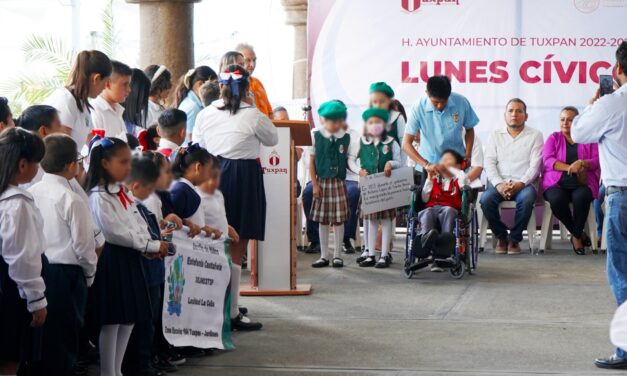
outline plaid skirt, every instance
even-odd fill
[[[310,217],[312,221],[324,224],[331,224],[344,223],[349,217],[349,211],[347,195],[345,181],[337,178],[327,178],[323,179],[319,179],[319,183],[321,190],[321,199],[314,198],[313,200]]]
[[[394,209],[389,209],[378,212],[365,215],[362,214],[362,218],[366,220],[374,220],[385,219],[396,218],[397,214],[397,209],[393,208]]]

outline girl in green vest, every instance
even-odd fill
[[[404,135],[407,118],[403,105],[395,98],[395,94],[392,88],[385,82],[377,82],[370,85],[370,107],[384,109],[389,113],[385,128],[388,136],[392,137],[400,146]],[[401,149],[401,166],[407,166],[407,156]]]
[[[334,239],[335,243],[334,256],[332,262],[332,267],[343,267],[343,261],[340,256],[344,234],[344,224],[349,216],[349,209],[345,182],[348,163],[354,164],[356,157],[356,153],[351,146],[350,136],[342,127],[347,115],[346,106],[338,101],[330,101],[322,104],[318,110],[322,126],[312,131],[312,143],[310,159],[310,173],[313,189],[313,201],[310,215],[312,221],[319,223],[319,233],[321,253],[321,258],[311,265],[315,268],[325,267],[329,265],[329,227],[333,224],[335,233]],[[357,166],[352,166],[351,170],[357,171]]]
[[[358,156],[361,167],[359,175],[365,176],[382,172],[389,177],[393,169],[401,167],[401,153],[399,144],[387,131],[385,126],[389,116],[388,111],[380,108],[369,108],[362,115],[365,124],[364,135],[361,139]],[[369,267],[384,268],[388,267],[391,261],[389,254],[394,228],[393,222],[396,216],[396,209],[389,209],[363,216],[365,231],[364,242],[366,246],[364,253],[358,260],[360,267]],[[375,246],[379,224],[382,229],[381,256],[377,262],[375,259]]]

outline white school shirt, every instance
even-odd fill
[[[515,181],[520,181],[527,185],[533,184],[540,173],[542,161],[542,151],[544,143],[542,133],[535,129],[525,125],[523,130],[515,139],[510,135],[506,129],[499,129],[494,131],[489,140],[485,151],[484,166],[488,179],[493,186],[496,186],[502,182],[510,180]]]
[[[127,130],[123,119],[124,107],[118,103],[115,103],[113,108],[102,96],[99,96],[91,101],[93,108],[91,115],[94,129],[105,129],[105,137],[114,137],[127,142],[127,138],[126,136]]]
[[[57,109],[61,124],[71,129],[71,136],[77,144],[77,151],[80,152],[87,143],[87,140],[93,128],[92,120],[89,109],[84,107],[83,112],[79,110],[75,99],[67,88],[59,88],[52,93],[44,102],[44,103]]]
[[[207,193],[197,188],[197,192],[201,198],[201,206],[204,217],[205,225],[220,230],[226,237],[228,234],[228,222],[225,209],[224,198],[220,190],[216,189],[216,191],[212,194]]]
[[[158,253],[160,249],[160,241],[156,240],[152,240],[145,221],[139,212],[133,200],[135,200],[130,192],[126,192],[127,196],[131,199],[132,203],[127,204],[125,209],[118,195],[121,189],[121,185],[109,185],[109,193],[105,191],[104,186],[98,186],[93,188],[90,193],[89,197],[91,213],[94,220],[102,232],[107,242],[116,245],[134,249],[141,252],[154,253]]]
[[[613,93],[601,97],[592,106],[587,106],[583,112],[573,120],[571,134],[574,141],[578,143],[598,143],[601,169],[601,177],[605,186],[627,187],[627,84],[623,84],[620,88]]]
[[[80,197],[84,201],[87,206],[89,206],[89,199],[82,186],[78,182],[75,178],[68,181],[70,189]],[[94,238],[96,243],[96,247],[101,247],[104,245],[105,241],[104,237],[93,221],[92,217],[90,215],[88,219],[93,230]],[[33,186],[41,181],[45,173],[40,164],[38,170],[38,171],[35,177],[28,183],[18,185],[21,189],[27,190]]]
[[[158,123],[158,119],[160,115],[165,109],[163,106],[158,103],[156,103],[149,99],[148,104],[148,110],[146,120],[146,127],[150,127],[152,125],[156,123]]]
[[[43,221],[39,211],[36,207],[32,195],[19,187],[10,185],[0,196],[0,254],[8,265],[8,275],[16,283],[21,297],[27,301],[27,308],[30,313],[48,306],[45,296],[45,284],[41,276],[42,266],[41,257],[45,249],[45,241],[42,233]]]
[[[178,150],[180,147],[181,146],[163,137],[161,137],[160,140],[158,147],[158,149],[170,149],[174,151]]]
[[[69,181],[63,177],[51,174],[45,174],[40,182],[32,186],[29,191],[33,196],[36,204],[40,211],[43,218],[43,231],[46,241],[46,248],[45,253],[50,263],[55,264],[77,265],[82,268],[88,286],[92,285],[98,259],[95,252],[96,244],[93,234],[91,214],[88,205],[78,194],[73,191]]]
[[[273,146],[278,143],[278,132],[269,118],[255,107],[243,102],[237,113],[233,115],[227,110],[219,110],[223,105],[223,100],[217,100],[201,111],[196,118],[191,141],[198,143],[214,155],[229,159],[242,160],[259,158],[260,145]]]
[[[454,176],[446,178],[442,178],[442,184],[443,190],[447,191],[451,191],[451,183],[452,185],[456,179],[460,188],[468,184],[467,177],[464,171],[459,169],[453,168],[452,167],[447,170]],[[422,189],[421,196],[422,202],[426,203],[429,201],[433,187],[433,179],[426,179]]]
[[[158,222],[160,223],[164,218],[163,219],[162,207],[162,203],[160,198],[157,194],[153,192],[147,199],[143,201],[143,203],[149,211],[151,211],[156,217]]]

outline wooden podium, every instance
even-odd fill
[[[295,146],[312,146],[310,124],[306,121],[275,121],[280,140],[275,147],[262,147],[260,153],[260,160],[264,175],[264,184],[267,204],[265,240],[253,243],[251,248],[249,264],[251,271],[250,286],[241,286],[240,295],[251,296],[309,295],[311,291],[311,284],[297,284],[296,275],[296,231],[300,231],[296,226],[295,214],[296,200],[295,184],[296,178],[296,168]]]

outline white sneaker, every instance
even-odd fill
[[[433,272],[438,272],[436,273],[444,272],[444,269],[434,264],[431,267],[430,271]]]

